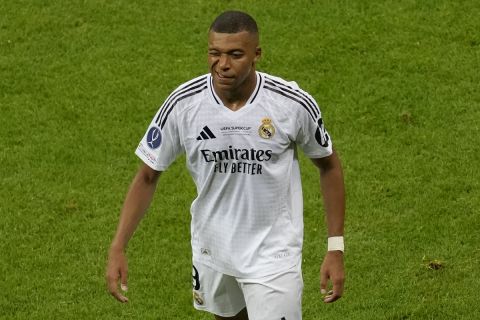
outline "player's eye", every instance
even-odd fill
[[[211,56],[216,56],[214,57],[219,56],[220,56],[220,53],[217,51],[210,51],[207,53]]]
[[[243,57],[243,52],[235,52],[237,51],[233,52],[232,51],[231,56],[234,58],[239,58]]]

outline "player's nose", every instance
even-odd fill
[[[219,58],[218,66],[222,69],[224,70],[229,68],[230,66],[230,60],[228,56],[229,55],[222,54]]]

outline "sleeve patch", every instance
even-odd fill
[[[323,147],[328,147],[329,137],[329,136],[324,127],[322,118],[320,118],[317,122],[318,125],[315,134],[315,138],[318,144],[322,146]]]
[[[152,126],[148,131],[146,138],[146,141],[149,148],[153,150],[157,149],[161,144],[162,140],[162,137],[161,133],[160,128],[156,127],[157,126]]]

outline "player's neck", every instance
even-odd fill
[[[226,107],[233,111],[236,111],[240,109],[245,105],[255,89],[257,79],[256,72],[252,72],[252,74],[246,79],[242,85],[234,90],[223,90],[213,87],[218,96]]]

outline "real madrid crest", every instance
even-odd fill
[[[204,301],[201,294],[195,291],[193,291],[193,298],[196,304],[201,305],[205,304],[204,303]]]
[[[270,139],[274,136],[275,132],[275,128],[272,123],[272,120],[269,118],[263,118],[262,121],[262,123],[259,128],[259,136],[265,139]]]

